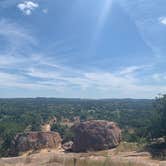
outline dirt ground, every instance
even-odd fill
[[[120,152],[116,153],[115,150],[102,151],[98,152],[80,153],[65,153],[64,151],[60,150],[44,150],[37,153],[31,154],[27,154],[19,157],[7,158],[1,158],[0,161],[0,166],[74,166],[73,162],[77,162],[77,160],[84,161],[92,161],[97,163],[102,161],[111,160],[114,164],[116,166],[120,166],[126,163],[127,166],[166,166],[166,161],[153,160],[148,152],[143,152],[139,153],[135,151],[127,152]],[[101,164],[95,164],[97,166]],[[80,164],[81,166],[84,164]],[[85,164],[83,165],[87,165],[89,164]],[[117,164],[120,163],[122,164]]]

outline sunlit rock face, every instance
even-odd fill
[[[51,127],[50,124],[43,124],[45,125],[41,125],[41,131],[44,132],[50,132],[51,131]]]
[[[57,123],[57,119],[54,115],[50,120],[45,123],[44,122],[41,126],[41,131],[44,132],[50,132],[51,130],[51,126]]]
[[[61,142],[62,140],[59,134],[60,133],[54,132],[28,132],[26,133],[20,133],[16,135],[12,142],[10,151],[10,155],[15,156],[16,156],[23,153],[31,150],[33,151],[47,148],[52,149],[59,149],[57,148],[61,147]]]
[[[91,121],[83,122],[75,125],[74,127],[73,125],[73,131],[75,135],[74,142],[73,141],[72,151],[77,152],[81,152],[92,151],[109,149],[113,148],[119,145],[121,140],[121,132],[120,128],[115,124],[117,123],[112,122],[97,120],[93,120]]]

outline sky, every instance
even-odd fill
[[[166,16],[166,0],[160,0],[155,1],[149,0],[50,0],[0,0],[0,98],[29,97],[44,97],[79,98],[155,98],[158,94],[162,94],[166,93]]]

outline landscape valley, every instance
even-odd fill
[[[166,40],[166,0],[0,0],[0,166],[166,166]]]
[[[161,110],[156,110],[155,105],[161,104],[161,100],[165,102],[165,96],[154,100],[140,99],[104,99],[100,100],[80,99],[68,99],[46,98],[0,99],[0,110],[1,116],[0,131],[1,141],[0,152],[1,156],[0,163],[1,166],[36,166],[40,165],[47,166],[132,166],[165,166],[166,148],[164,137],[161,132],[163,130],[163,126],[159,126],[159,121],[156,117],[156,113],[160,113]],[[154,125],[158,125],[159,129],[155,130]]]

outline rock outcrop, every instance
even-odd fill
[[[47,148],[56,149],[62,146],[61,145],[62,140],[59,134],[60,133],[54,132],[28,132],[26,133],[20,133],[16,135],[11,144],[10,155],[15,156],[16,156],[22,153],[29,151],[33,151]]]
[[[92,151],[109,149],[118,146],[121,140],[121,131],[119,127],[113,122],[104,121],[100,120],[90,120],[92,121],[88,121],[77,124],[72,128],[75,136],[74,141],[72,147],[72,151],[77,152],[81,152]]]
[[[44,132],[50,132],[51,130],[51,125],[49,124],[45,124],[41,125],[41,131]]]
[[[50,132],[51,131],[51,127],[55,124],[57,123],[57,119],[54,115],[51,119],[41,125],[41,131],[44,132]]]

